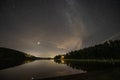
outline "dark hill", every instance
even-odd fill
[[[64,58],[67,59],[120,59],[120,40],[113,40],[115,41],[109,40],[111,41],[107,41],[102,44],[99,44],[91,47],[85,48],[78,50],[72,51],[64,55]],[[57,55],[56,57],[55,55],[55,59],[60,59],[61,57],[61,55]]]
[[[28,62],[31,61],[35,60],[37,58],[31,55],[27,54],[26,53],[15,50],[7,48],[0,47],[0,69],[2,69],[14,66],[22,64],[28,61]]]

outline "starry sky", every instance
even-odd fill
[[[58,54],[64,54],[70,51],[84,48],[85,47],[92,46],[96,44],[98,44],[110,39],[119,37],[120,31],[120,0],[0,0],[0,47],[5,47],[14,49],[18,50],[37,56],[47,57],[52,57]]]

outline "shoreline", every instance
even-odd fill
[[[56,60],[69,61],[75,61],[88,62],[120,62],[120,59],[53,59]]]
[[[85,73],[81,73],[68,75],[53,77],[46,78],[40,79],[31,79],[34,80],[120,80],[120,76],[119,78],[120,74],[120,71],[119,73],[120,68],[115,68],[117,69],[109,70],[111,69],[107,70],[104,70],[100,71],[102,70],[98,71],[94,71]]]
[[[61,76],[51,77],[39,79],[31,79],[34,80],[75,80],[73,79],[78,80],[76,79],[84,80],[79,77],[84,74],[86,73],[84,73],[80,74],[80,73],[77,74],[73,74]]]

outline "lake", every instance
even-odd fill
[[[73,74],[80,73],[84,73],[84,71],[75,69],[73,69],[63,64],[58,64],[56,63],[52,60],[38,60],[28,63],[17,66],[14,67],[1,70],[0,71],[0,80],[31,80],[32,77],[37,78],[44,78],[48,77],[59,76]]]
[[[84,80],[86,80],[86,77],[88,77],[88,79],[87,80],[112,80],[116,79],[119,80],[120,78],[119,79],[120,73],[120,65],[118,61],[118,63],[112,62],[92,62],[76,61],[72,61],[58,60],[52,61],[54,60],[38,60],[28,63],[13,67],[1,70],[0,71],[0,80],[32,80],[32,78],[39,79],[50,77],[61,76],[75,74],[86,74],[86,75],[82,77],[85,78]]]

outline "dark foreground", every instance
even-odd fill
[[[107,71],[107,74],[106,71],[101,71],[91,72],[79,74],[70,75],[55,77],[51,78],[39,79],[32,79],[35,80],[120,80],[120,69],[117,68],[112,70]]]

